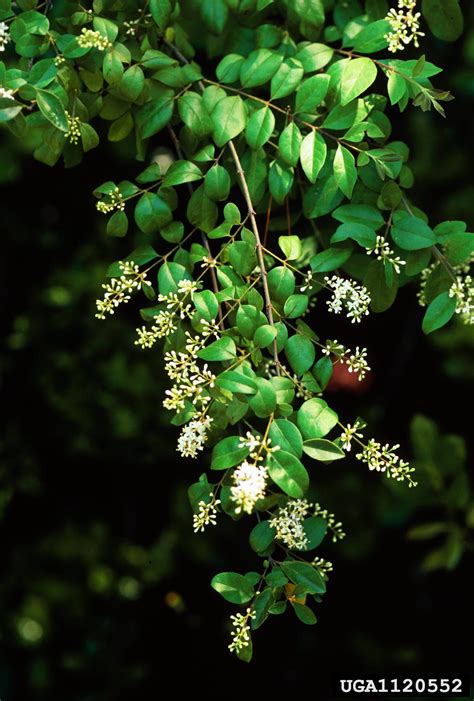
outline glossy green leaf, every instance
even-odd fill
[[[319,74],[311,77],[305,80],[301,85],[296,95],[295,112],[311,113],[322,103],[325,98],[328,91],[330,80],[330,76],[325,74]]]
[[[428,334],[442,327],[449,322],[455,313],[456,307],[456,297],[449,297],[449,292],[443,292],[433,299],[429,305],[425,313],[422,324],[423,333]]]
[[[270,81],[279,68],[284,56],[271,50],[262,48],[251,52],[241,66],[240,77],[241,83],[244,88],[249,88],[262,85]]]
[[[172,219],[172,213],[166,201],[159,196],[148,191],[141,196],[135,208],[134,216],[136,224],[144,233],[149,234],[153,233],[163,226],[169,223]]]
[[[343,193],[350,199],[357,179],[357,171],[354,157],[348,149],[339,144],[335,154],[333,166],[335,179],[338,186]]]
[[[323,462],[329,462],[347,457],[342,449],[333,442],[326,439],[318,438],[320,439],[309,439],[303,443],[303,451],[308,455],[314,459]]]
[[[268,107],[264,107],[254,112],[248,121],[245,133],[247,142],[252,149],[259,149],[269,140],[273,132],[275,125],[275,118],[272,110]]]
[[[289,337],[285,347],[285,354],[291,367],[298,377],[300,377],[311,368],[314,362],[316,354],[313,342],[308,338],[299,334]]]
[[[297,585],[302,587],[306,591],[311,594],[322,594],[327,590],[323,579],[319,572],[308,563],[299,561],[286,560],[281,563],[281,568],[290,581]]]
[[[249,451],[247,447],[241,447],[241,438],[238,436],[229,436],[219,441],[214,447],[212,451],[211,462],[211,470],[223,470],[240,464],[247,456]]]
[[[311,183],[315,183],[318,176],[326,160],[327,150],[326,142],[319,132],[315,130],[311,130],[304,138],[301,145],[300,154],[301,165],[308,179]]]
[[[281,133],[278,140],[279,152],[281,159],[291,166],[295,166],[298,162],[300,154],[301,145],[303,138],[299,129],[295,122],[291,122]]]
[[[186,160],[179,160],[172,163],[164,178],[163,183],[167,187],[195,181],[202,179],[202,173],[198,166],[191,162]]]
[[[303,442],[301,434],[299,430],[295,424],[288,420],[279,418],[272,422],[269,432],[269,436],[274,446],[277,445],[283,450],[294,454],[296,457],[301,458],[303,451]]]
[[[430,227],[421,219],[402,211],[394,212],[391,234],[393,240],[402,249],[411,251],[426,248],[436,244],[437,241],[436,236]]]
[[[269,476],[284,493],[293,498],[299,498],[303,497],[309,486],[309,477],[307,472],[300,460],[293,454],[283,450],[279,450],[271,454],[268,459],[268,468]]]
[[[272,76],[270,91],[272,100],[283,98],[293,93],[300,84],[304,74],[303,64],[293,56],[285,59],[273,77]]]
[[[222,146],[242,132],[246,128],[247,119],[245,107],[242,99],[238,96],[223,98],[216,106],[212,114],[212,120],[214,127],[213,134],[215,143],[219,146]]]
[[[323,399],[313,398],[304,402],[297,414],[297,425],[302,435],[305,440],[321,438],[328,434],[338,421],[338,416],[327,404]]]
[[[230,192],[231,182],[228,172],[223,166],[216,164],[209,169],[205,176],[204,187],[206,195],[213,201],[219,201],[226,200]]]
[[[198,357],[207,361],[223,361],[236,359],[236,349],[235,342],[230,337],[224,336],[213,342],[198,352]]]
[[[377,76],[377,68],[370,58],[357,58],[351,60],[346,64],[342,73],[341,82],[341,105],[345,106],[364,92],[373,84]]]
[[[211,585],[223,598],[232,603],[237,604],[242,604],[248,602],[254,595],[254,587],[250,585],[245,577],[237,573],[231,572],[223,572],[212,578]]]

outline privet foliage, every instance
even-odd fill
[[[6,59],[0,66],[0,119],[17,137],[35,141],[34,157],[52,167],[61,157],[68,168],[78,163],[89,150],[99,146],[99,132],[111,141],[126,141],[145,164],[130,180],[110,181],[96,187],[97,210],[107,218],[107,233],[123,238],[130,228],[141,231],[141,243],[125,260],[110,265],[102,299],[97,300],[97,318],[103,319],[136,294],[145,296],[135,343],[144,349],[162,349],[170,384],[163,403],[178,434],[178,449],[182,456],[201,459],[202,450],[211,447],[210,470],[188,488],[196,533],[227,515],[249,531],[250,548],[262,558],[261,572],[216,574],[211,585],[228,601],[245,607],[234,616],[230,649],[247,662],[252,656],[251,631],[290,607],[304,624],[317,622],[311,603],[321,601],[332,564],[313,552],[328,535],[335,542],[344,536],[342,524],[324,507],[305,498],[316,466],[342,459],[350,451],[371,469],[414,487],[413,468],[398,456],[397,448],[368,437],[364,421],[336,414],[323,397],[336,363],[342,363],[362,381],[370,368],[363,342],[352,351],[305,315],[316,305],[359,325],[369,312],[383,312],[392,305],[400,287],[420,279],[419,302],[427,308],[421,324],[426,334],[446,324],[455,313],[473,324],[474,290],[469,271],[474,249],[474,238],[458,220],[433,224],[408,196],[413,183],[408,146],[391,138],[390,113],[416,107],[444,114],[443,104],[452,97],[431,82],[441,71],[424,57],[406,60],[394,55],[410,44],[417,48],[427,27],[439,38],[453,41],[463,29],[458,0],[423,0],[418,13],[416,0],[402,0],[392,9],[385,0],[154,0],[138,3],[127,0],[96,0],[92,3],[0,0],[0,48]],[[160,167],[153,148],[166,142],[174,154],[170,167]]]

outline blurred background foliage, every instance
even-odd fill
[[[473,672],[461,630],[471,608],[472,588],[468,575],[474,542],[474,506],[467,467],[472,456],[473,329],[456,323],[428,338],[420,337],[421,315],[414,288],[403,290],[393,308],[381,318],[373,317],[355,331],[328,319],[322,335],[358,343],[363,332],[373,366],[372,381],[356,388],[346,375],[334,381],[332,403],[343,417],[364,416],[377,438],[402,443],[402,453],[417,465],[419,488],[409,491],[347,460],[321,469],[317,493],[310,495],[341,518],[348,536],[340,546],[324,545],[320,553],[335,564],[317,627],[303,630],[288,614],[257,634],[255,661],[247,668],[226,653],[229,609],[208,586],[216,570],[252,570],[243,546],[253,524],[245,519],[238,529],[222,520],[221,527],[193,537],[186,488],[204,468],[200,462],[177,460],[174,429],[170,429],[161,406],[164,384],[158,355],[134,347],[134,310],[128,309],[105,323],[94,320],[94,303],[108,263],[130,252],[131,242],[107,238],[90,192],[105,180],[132,176],[139,168],[123,143],[88,155],[83,164],[66,172],[59,166],[50,169],[31,160],[28,144],[16,142],[2,131],[0,153],[4,255],[2,261],[4,325],[1,355],[1,380],[5,416],[0,448],[0,513],[2,576],[0,582],[0,697],[3,701],[60,698],[66,701],[112,701],[158,695],[165,679],[181,687],[189,677],[211,693],[237,676],[243,685],[252,683],[256,691],[270,689],[270,667],[278,663],[278,688],[289,690],[302,678],[327,697],[331,675],[353,669],[358,673]],[[457,100],[448,106],[448,119],[413,109],[393,118],[395,135],[411,145],[416,184],[414,198],[434,222],[464,218],[473,231],[474,176],[472,171],[474,87],[474,7],[464,2],[468,15],[464,37],[453,46],[428,39],[423,47],[431,61],[446,68],[439,85],[455,92]]]

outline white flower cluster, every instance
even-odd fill
[[[116,307],[123,303],[127,303],[131,297],[131,293],[142,285],[151,285],[150,281],[146,279],[146,272],[140,273],[139,266],[132,261],[120,261],[119,264],[122,274],[119,278],[112,278],[109,283],[103,284],[102,287],[105,291],[103,299],[96,300],[96,305],[98,312],[95,316],[99,319],[105,319],[106,314],[113,315]]]
[[[368,352],[366,348],[359,348],[357,345],[355,352],[353,352],[338,341],[336,340],[326,340],[326,346],[322,349],[322,353],[327,356],[332,354],[337,356],[340,362],[347,364],[349,373],[357,373],[359,381],[362,381],[371,369],[367,362],[367,354]]]
[[[335,515],[327,510],[322,508],[318,502],[314,506],[314,516],[319,516],[327,521],[327,526],[332,532],[332,538],[333,542],[337,542],[338,540],[342,540],[346,535],[343,530],[341,522],[336,522]]]
[[[233,629],[231,632],[232,642],[228,645],[230,652],[238,652],[243,648],[248,646],[250,642],[250,634],[249,636],[250,629],[249,620],[256,618],[256,613],[251,608],[247,608],[246,613],[242,614],[231,615],[230,618],[232,623]]]
[[[0,52],[4,52],[7,44],[8,44],[11,38],[9,33],[9,29],[7,24],[3,20],[0,24]]]
[[[265,466],[254,464],[245,461],[235,469],[232,475],[233,485],[230,490],[231,495],[230,498],[236,503],[235,512],[237,514],[244,512],[251,514],[258,500],[264,498],[267,482],[268,470]]]
[[[368,444],[363,448],[362,452],[356,455],[357,459],[367,464],[370,470],[375,470],[379,472],[384,472],[388,477],[400,482],[406,479],[409,483],[409,487],[413,487],[418,484],[412,480],[411,474],[416,470],[406,462],[400,459],[395,452],[400,446],[397,444],[391,447],[387,444],[383,445],[374,439],[370,439]]]
[[[406,261],[402,260],[399,256],[395,256],[394,253],[389,244],[383,236],[377,235],[375,245],[371,248],[367,249],[368,256],[374,252],[378,260],[385,262],[391,263],[396,273],[399,274],[401,270],[401,266],[406,265]]]
[[[240,447],[247,447],[250,451],[250,456],[254,462],[258,462],[264,460],[262,453],[269,454],[280,450],[280,446],[271,446],[271,439],[265,436],[262,437],[254,434],[250,431],[246,431],[246,436],[240,439],[239,444]]]
[[[96,203],[96,207],[99,212],[106,214],[111,212],[115,209],[122,211],[124,211],[125,203],[122,195],[118,187],[114,187],[116,188],[107,194],[108,200],[102,199]]]
[[[212,398],[205,391],[206,387],[213,388],[216,377],[209,369],[206,363],[201,370],[197,363],[197,353],[203,347],[205,340],[198,337],[192,337],[189,332],[185,332],[187,340],[184,351],[177,352],[173,351],[165,353],[165,369],[170,379],[174,381],[174,385],[164,393],[168,396],[162,403],[166,409],[178,412],[184,410],[186,400],[191,401],[194,406],[202,410]]]
[[[417,0],[398,0],[398,11],[393,7],[386,16],[392,30],[384,37],[389,43],[388,50],[393,53],[403,50],[412,40],[415,47],[419,46],[418,38],[426,35],[420,31],[420,24],[419,20],[421,13],[416,11]]]
[[[339,314],[344,309],[348,318],[351,319],[351,323],[360,322],[363,316],[369,314],[369,307],[371,300],[370,294],[367,289],[351,280],[343,278],[334,274],[331,278],[325,276],[325,282],[328,288],[334,291],[331,299],[327,301],[327,306],[332,313]]]
[[[312,505],[305,499],[294,499],[288,501],[285,507],[279,507],[277,514],[273,518],[269,520],[269,525],[276,530],[276,539],[282,542],[292,550],[304,550],[308,544],[308,540],[304,528],[303,523],[310,510]]]
[[[328,579],[327,575],[334,570],[332,563],[320,557],[315,557],[311,563],[314,568],[318,570],[324,579]]]
[[[77,41],[78,45],[83,48],[96,48],[101,51],[107,50],[114,45],[106,38],[100,32],[85,28],[83,28],[80,35],[78,36]]]
[[[138,19],[126,21],[125,20],[123,24],[126,29],[126,35],[129,36],[135,36],[137,32],[140,21],[140,17]]]
[[[73,117],[66,109],[66,116],[67,120],[68,130],[65,135],[69,142],[75,145],[78,143],[81,136],[80,123],[79,117]]]
[[[166,295],[158,294],[158,301],[166,304],[167,309],[160,311],[154,319],[153,325],[148,329],[144,326],[136,329],[138,337],[134,344],[139,346],[143,349],[152,348],[156,341],[159,339],[172,334],[177,330],[177,323],[178,317],[181,319],[190,318],[193,312],[191,304],[185,302],[188,295],[192,298],[194,292],[197,288],[197,283],[187,280],[182,280],[178,282],[178,293],[170,293]]]
[[[452,285],[449,291],[449,296],[456,298],[456,313],[460,315],[466,325],[470,325],[474,324],[474,283],[472,278],[469,274],[464,276],[457,276],[457,282]]]
[[[193,529],[195,533],[200,531],[203,532],[206,526],[210,524],[212,525],[216,525],[217,515],[217,506],[221,503],[219,499],[214,499],[214,495],[211,491],[209,495],[212,499],[208,504],[203,500],[200,501],[198,505],[198,513],[193,515]]]
[[[341,440],[343,449],[349,452],[351,451],[352,443],[353,438],[362,438],[363,434],[358,431],[362,427],[357,420],[354,425],[349,424],[346,426],[341,434],[340,439]]]
[[[213,419],[207,415],[201,417],[196,420],[192,420],[183,427],[177,443],[177,450],[184,457],[189,457],[196,458],[198,452],[204,450],[204,445],[207,439],[207,433],[211,426]]]
[[[8,99],[13,100],[15,99],[13,94],[13,90],[4,88],[0,86],[0,98]]]
[[[313,275],[312,271],[309,271],[305,274],[303,284],[300,288],[300,292],[304,292],[312,287]]]

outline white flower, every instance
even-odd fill
[[[103,199],[96,203],[96,207],[99,212],[107,214],[111,212],[115,209],[123,211],[125,207],[125,203],[123,198],[118,187],[116,187],[106,195],[107,199]]]
[[[386,17],[391,27],[391,31],[384,37],[389,43],[388,50],[393,53],[404,49],[406,45],[413,41],[415,47],[419,46],[418,38],[426,35],[420,31],[420,25],[419,20],[421,13],[416,11],[417,0],[398,0],[398,12],[394,7],[390,10]]]
[[[357,431],[360,427],[357,421],[354,425],[348,424],[344,429],[340,437],[342,444],[343,449],[347,451],[347,452],[351,451],[351,445],[353,438],[362,438],[363,434]]]
[[[78,144],[80,137],[81,139],[80,121],[79,117],[72,116],[67,110],[65,111],[67,120],[68,130],[65,135],[68,140],[73,144]]]
[[[250,642],[250,630],[249,621],[256,617],[256,613],[250,608],[247,608],[246,613],[242,614],[231,615],[230,617],[234,630],[231,631],[232,641],[228,647],[231,652],[239,652],[243,647],[247,647]]]
[[[183,457],[189,457],[196,458],[198,452],[204,450],[204,445],[207,439],[207,433],[210,428],[212,421],[212,417],[206,416],[191,421],[183,427],[177,443],[177,449]]]
[[[337,356],[342,356],[346,353],[346,349],[343,344],[336,340],[327,340],[326,345],[322,350],[323,355],[329,356],[329,355],[333,354]]]
[[[131,294],[143,284],[150,285],[151,283],[146,278],[146,272],[139,273],[139,267],[132,261],[124,262],[120,260],[119,265],[123,274],[118,278],[111,278],[110,282],[102,285],[102,287],[105,291],[103,300],[96,300],[96,305],[98,312],[95,316],[99,319],[104,319],[106,314],[114,314],[115,308],[123,303],[127,303],[131,298]]]
[[[0,22],[0,52],[1,52],[5,51],[5,47],[9,42],[11,38],[10,37],[8,25],[4,22],[2,22],[4,21]]]
[[[331,278],[325,276],[325,283],[333,292],[332,298],[327,301],[327,306],[332,313],[339,314],[344,308],[347,316],[353,322],[360,322],[362,317],[369,314],[369,307],[371,300],[370,294],[366,288],[348,279],[343,278],[334,274]]]
[[[322,518],[327,521],[327,526],[332,532],[332,538],[333,542],[337,542],[338,540],[342,540],[346,535],[343,530],[341,522],[336,522],[335,515],[327,510],[322,508],[318,502],[314,506],[314,516],[318,516]]]
[[[388,444],[383,445],[374,439],[370,439],[368,444],[363,448],[362,452],[356,455],[357,459],[367,464],[370,470],[374,470],[379,472],[383,472],[390,478],[400,481],[408,480],[410,488],[418,484],[412,480],[411,474],[415,471],[408,463],[401,460],[395,452],[400,446],[397,444],[390,447]]]
[[[253,511],[256,502],[264,497],[266,488],[268,471],[266,467],[253,464],[245,461],[233,471],[232,478],[234,483],[231,489],[231,498],[236,504],[235,512],[238,514],[244,511],[249,514]]]
[[[83,48],[96,48],[101,51],[111,48],[113,45],[109,40],[97,31],[85,28],[82,28],[81,33],[78,37],[77,40],[78,45]]]
[[[349,374],[350,373],[354,372],[358,374],[358,380],[361,381],[365,378],[366,373],[371,369],[368,364],[366,359],[367,355],[367,349],[365,348],[359,349],[358,345],[353,355],[350,350],[346,350],[346,356],[351,353],[349,357],[345,357],[344,359],[348,367]]]
[[[468,275],[463,276],[459,275],[456,282],[453,283],[449,291],[449,296],[456,298],[456,307],[455,312],[461,316],[465,324],[470,325],[474,324],[474,285],[472,277]]]
[[[308,543],[308,539],[304,530],[303,522],[309,511],[312,505],[306,499],[293,499],[288,501],[285,507],[279,508],[276,516],[269,520],[269,525],[276,529],[276,538],[293,550],[304,550]]]
[[[309,289],[312,285],[313,275],[312,271],[308,271],[305,275],[304,277],[304,281],[303,285],[299,288],[300,292],[304,292]]]
[[[9,99],[14,100],[13,90],[4,88],[0,86],[0,98]]]
[[[193,529],[196,534],[199,531],[203,532],[206,525],[216,525],[217,513],[217,506],[222,502],[218,499],[214,499],[212,491],[208,496],[212,497],[211,502],[207,503],[202,499],[198,504],[198,513],[193,515]]]
[[[379,261],[386,261],[392,264],[396,273],[399,274],[402,266],[407,263],[399,257],[394,255],[394,251],[390,248],[389,244],[383,236],[377,235],[375,245],[371,248],[367,249],[367,254],[369,255],[375,253]]]

